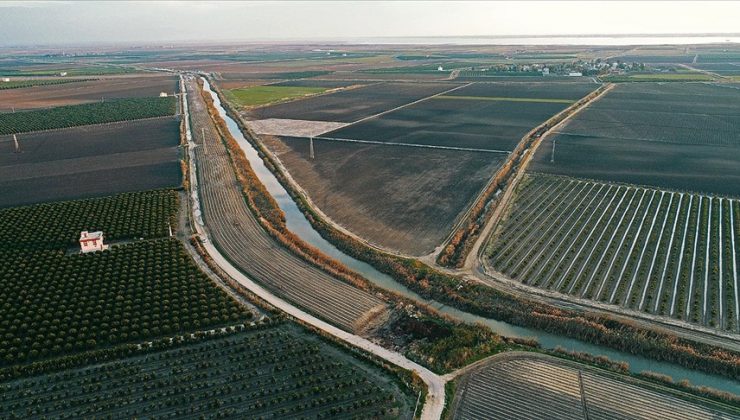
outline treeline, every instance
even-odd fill
[[[507,187],[507,183],[526,158],[533,153],[536,147],[535,142],[541,139],[545,132],[561,122],[575,110],[606,90],[609,86],[602,86],[571,105],[525,135],[481,195],[470,210],[464,222],[453,235],[449,242],[437,257],[437,264],[448,267],[462,267],[466,257],[496,205],[496,192]]]
[[[732,378],[740,378],[740,353],[680,338],[671,333],[640,327],[633,323],[615,319],[606,315],[598,315],[570,309],[561,309],[548,304],[526,300],[481,284],[469,282],[433,269],[417,260],[398,257],[380,252],[341,232],[319,217],[301,196],[294,191],[283,173],[275,167],[260,144],[256,144],[260,154],[278,179],[286,188],[314,228],[325,238],[347,254],[370,264],[422,296],[482,316],[573,338],[622,351],[680,365],[688,368]]]

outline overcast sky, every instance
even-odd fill
[[[611,2],[565,2],[555,1],[533,2],[232,2],[0,2],[0,45],[107,43],[152,43],[182,41],[208,42],[214,41],[307,40],[355,40],[362,37],[523,35],[571,34],[730,33],[740,32],[740,2]]]

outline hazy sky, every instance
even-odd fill
[[[547,34],[724,33],[740,32],[740,2],[611,2],[565,2],[555,1],[533,2],[204,2],[0,2],[0,45],[103,43],[124,43],[184,41],[202,42],[231,40],[239,41],[280,40],[355,40],[361,37],[410,36],[446,36]]]

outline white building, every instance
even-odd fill
[[[582,76],[582,73],[580,72],[570,72],[568,75],[568,76],[573,77],[578,77]]]
[[[438,66],[438,69],[436,70],[440,71],[444,71],[443,67],[442,66]]]
[[[60,76],[62,77],[67,76],[68,73],[66,72],[60,72],[59,75]]]
[[[10,82],[10,78],[9,77],[5,77],[1,80],[4,82]]]
[[[104,236],[102,231],[89,232],[87,231],[82,231],[79,242],[80,242],[81,252],[85,253],[108,250],[109,246],[104,244]]]
[[[161,92],[159,95],[159,97],[166,97],[169,95],[165,92]]]
[[[542,72],[543,76],[545,75],[549,75],[550,73],[550,71],[548,67],[546,67],[542,69]]]

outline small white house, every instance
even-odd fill
[[[59,75],[60,76],[62,77],[67,76],[68,73],[66,72],[60,72]]]
[[[87,231],[82,231],[79,242],[80,242],[81,253],[86,253],[98,251],[102,251],[106,250],[110,247],[104,244],[104,235],[102,231],[89,232]]]
[[[1,80],[4,82],[10,82],[10,78],[9,77],[5,77]]]
[[[550,73],[550,71],[548,67],[546,67],[542,69],[542,72],[543,76],[551,74]]]
[[[436,70],[440,71],[444,71],[443,66],[438,66],[438,69]]]
[[[169,95],[165,92],[161,92],[159,95],[159,97],[166,97]]]

